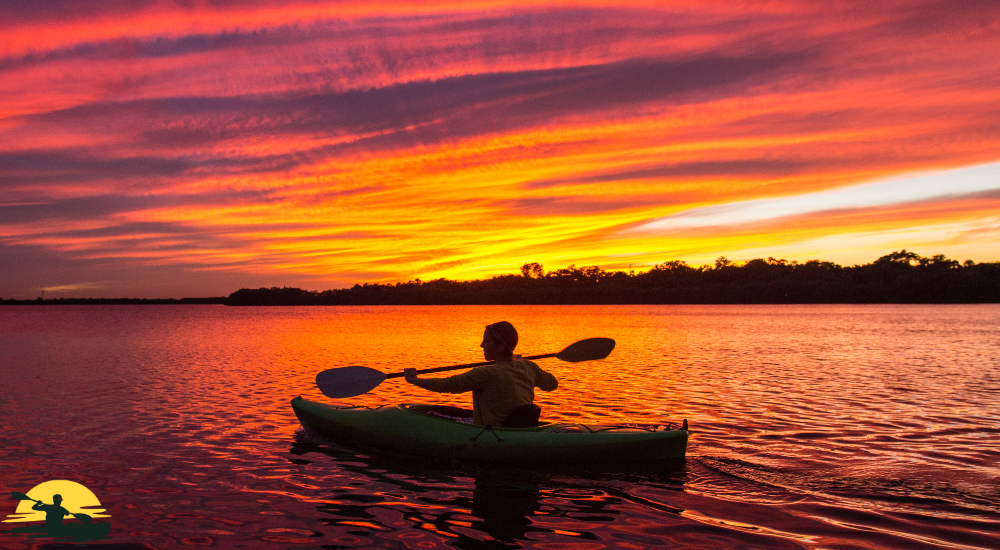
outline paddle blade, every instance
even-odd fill
[[[559,360],[570,362],[578,362],[602,359],[608,356],[615,347],[615,340],[608,338],[591,338],[576,342],[565,349],[556,355]]]
[[[386,377],[385,373],[371,368],[360,366],[351,366],[340,368],[330,369],[320,372],[316,377],[316,383],[323,394],[331,398],[343,398],[361,395],[377,387]]]
[[[34,500],[26,495],[26,494],[14,491],[11,492],[13,498],[19,500]]]
[[[92,519],[89,515],[81,513],[73,513],[72,515],[77,519],[82,522],[84,523],[88,523],[92,521]]]

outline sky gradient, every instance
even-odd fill
[[[242,287],[293,286],[322,291],[367,282],[487,278],[535,261],[550,269],[584,265],[641,270],[676,258],[695,265],[767,257],[858,264],[902,248],[961,260],[1000,261],[1000,2],[987,1],[775,2],[589,2],[268,2],[249,8],[242,2],[64,1],[0,6],[0,297],[166,297],[221,296]]]

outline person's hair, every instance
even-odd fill
[[[518,342],[518,333],[512,324],[506,321],[502,321],[486,326],[487,332],[493,339],[504,347],[506,351],[512,354]]]

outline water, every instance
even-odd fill
[[[711,548],[1000,548],[1000,307],[994,305],[930,306],[866,305],[858,306],[621,306],[254,308],[209,306],[0,306],[0,490],[25,492],[43,481],[66,478],[92,489],[111,517],[111,542],[138,543],[161,549],[208,545],[226,548],[553,548],[638,548],[655,546]],[[313,381],[317,371],[356,363],[388,371],[478,361],[482,327],[501,318],[513,322],[521,332],[520,354],[556,352],[575,340],[596,336],[614,337],[619,345],[607,360],[588,363],[541,362],[561,380],[558,391],[536,395],[545,418],[581,422],[690,420],[692,431],[686,463],[680,468],[616,472],[495,468],[383,455],[340,446],[300,427],[288,404],[295,395],[323,401]],[[391,379],[354,403],[436,402],[470,407],[469,396],[433,394]],[[27,548],[36,542],[9,532],[19,524],[1,523],[0,548]],[[18,502],[10,499],[0,518],[13,513]]]

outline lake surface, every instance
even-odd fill
[[[56,478],[75,481],[92,490],[110,515],[111,542],[138,543],[162,549],[209,545],[222,548],[644,548],[999,548],[1000,540],[1000,305],[317,307],[254,308],[166,305],[162,306],[0,306],[0,488],[5,496]],[[536,394],[546,420],[658,423],[688,419],[692,429],[686,463],[678,468],[617,472],[499,468],[386,455],[345,447],[301,428],[288,405],[293,396],[326,401],[314,385],[316,372],[329,368],[359,364],[387,371],[479,361],[483,326],[505,318],[519,328],[523,355],[555,352],[577,340],[600,335],[619,342],[609,359],[586,363],[538,362],[561,380],[557,391]],[[352,403],[436,402],[471,407],[471,396],[427,393],[400,380],[390,380]],[[0,523],[0,548],[26,548],[38,542],[10,532],[18,523]],[[18,501],[9,499],[0,516],[14,513]]]

